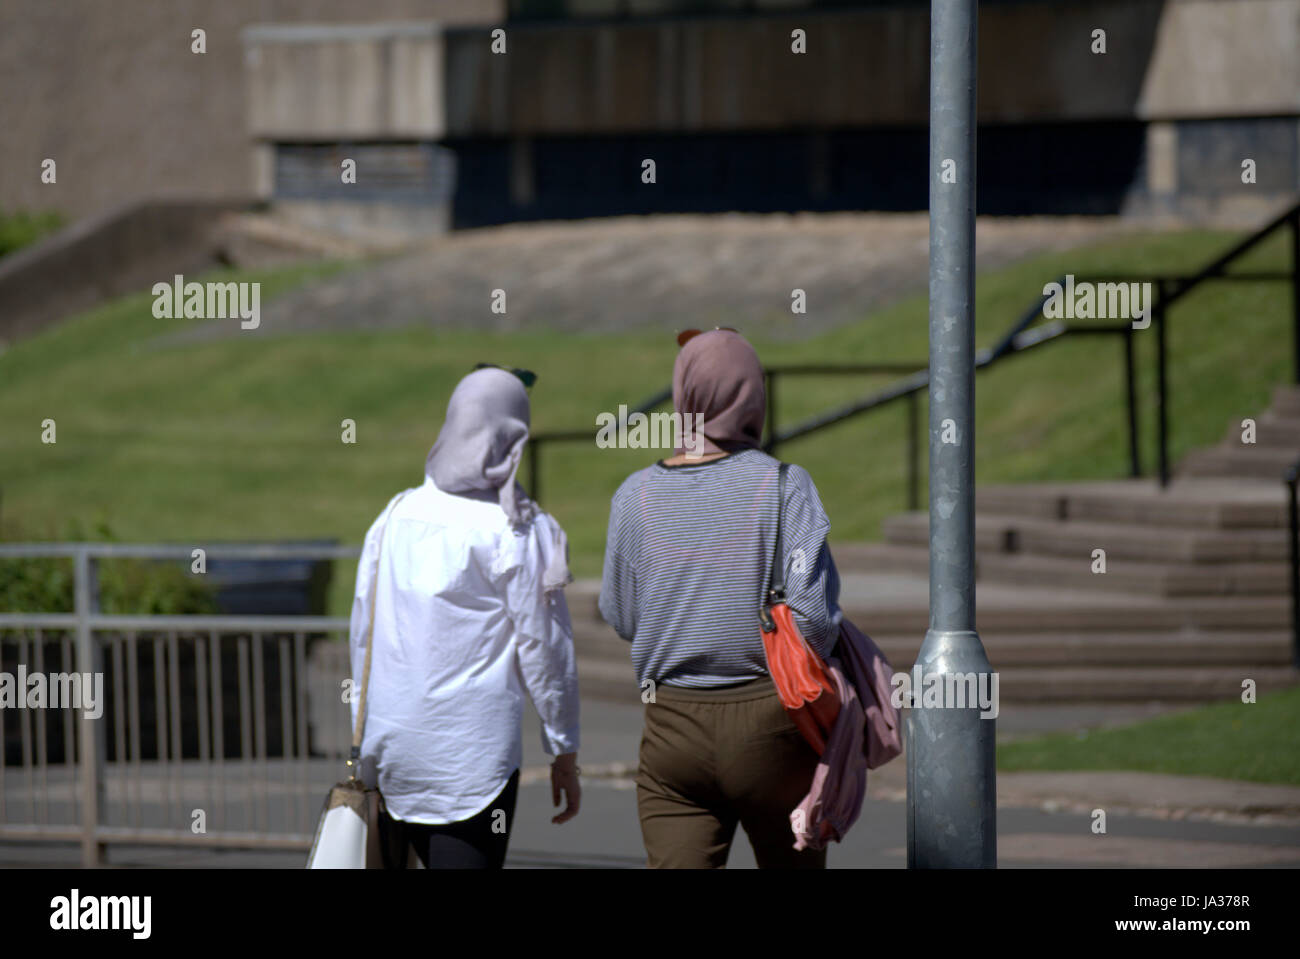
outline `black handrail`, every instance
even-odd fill
[[[767,414],[765,449],[772,453],[780,445],[899,400],[907,400],[908,506],[915,510],[919,497],[918,395],[929,386],[926,364],[879,363],[875,364],[800,364],[766,369]],[[1192,275],[1152,275],[1141,277],[1115,275],[1076,277],[1076,282],[1152,282],[1155,292],[1150,314],[1156,337],[1157,473],[1162,488],[1170,481],[1167,356],[1167,314],[1170,307],[1194,288],[1207,281],[1267,281],[1289,277],[1292,282],[1294,379],[1300,385],[1300,202],[1296,203]],[[1138,405],[1132,324],[1068,326],[1058,320],[1033,328],[1049,298],[1045,293],[1037,297],[993,345],[976,356],[977,371],[1005,358],[1069,335],[1120,335],[1124,336],[1125,394],[1130,470],[1131,477],[1141,477]],[[775,401],[780,377],[789,375],[872,374],[903,372],[905,378],[867,397],[813,417],[787,430],[777,430]],[[1227,275],[1225,268],[1281,228],[1291,229],[1293,254],[1290,271]],[[539,446],[545,442],[590,440],[593,432],[587,430],[536,434],[529,441],[530,480],[535,499],[539,493]],[[635,408],[646,413],[672,396],[666,389]],[[1063,285],[1066,277],[1058,277],[1056,282]]]
[[[919,502],[919,445],[916,440],[919,413],[918,406],[920,394],[928,389],[929,379],[928,369],[922,369],[878,393],[839,409],[818,415],[770,437],[764,448],[771,453],[780,444],[786,443],[900,399],[908,400],[908,509],[917,509]],[[1123,335],[1127,375],[1126,405],[1131,475],[1139,476],[1141,472],[1139,460],[1137,395],[1134,387],[1132,329],[1130,324],[1070,326],[1061,321],[1054,321],[1029,331],[1019,322],[1014,332],[993,348],[977,353],[975,370],[984,369],[1003,358],[1020,354],[1066,336],[1083,335]]]
[[[928,369],[922,364],[889,364],[831,365],[810,364],[770,367],[765,371],[767,394],[766,450],[773,453],[778,446],[899,400],[907,400],[907,508],[919,508],[919,393],[928,387]],[[1093,276],[1081,278],[1094,282],[1151,282],[1156,291],[1150,317],[1156,340],[1158,479],[1163,489],[1170,481],[1167,358],[1167,315],[1170,307],[1198,285],[1208,281],[1264,281],[1290,278],[1292,290],[1293,381],[1300,385],[1300,201],[1296,203],[1191,276],[1157,275],[1143,277]],[[1125,388],[1130,476],[1141,477],[1138,404],[1132,323],[1070,326],[1058,320],[1033,328],[1049,298],[1046,293],[1035,300],[992,347],[977,354],[976,370],[1070,335],[1121,335],[1124,339]],[[903,372],[903,379],[870,396],[816,416],[785,430],[777,430],[775,400],[781,375],[853,375]],[[1300,504],[1297,499],[1300,480],[1299,459],[1282,476],[1287,489],[1292,619],[1293,664],[1300,669]],[[1281,228],[1290,228],[1293,253],[1289,271],[1227,275],[1225,268]],[[535,434],[527,444],[533,498],[540,496],[540,446],[545,442],[591,440],[591,430]],[[642,402],[635,410],[644,414],[672,397],[668,388]]]
[[[1150,318],[1156,334],[1157,425],[1158,479],[1163,488],[1170,480],[1167,359],[1167,315],[1169,307],[1201,283],[1209,281],[1266,281],[1289,277],[1292,283],[1293,329],[1296,383],[1300,383],[1300,201],[1190,276],[1157,275],[1144,278],[1153,284],[1155,295]],[[1050,297],[1041,294],[991,348],[977,355],[976,370],[982,369],[1005,357],[1068,334],[1123,334],[1130,475],[1135,478],[1142,475],[1139,450],[1136,378],[1132,324],[1073,326],[1048,323],[1037,336],[1032,328]],[[790,430],[777,431],[771,422],[767,449],[771,452],[780,444],[904,398],[914,405],[918,391],[928,386],[928,372],[923,370],[872,396],[810,419]],[[1226,275],[1224,268],[1284,226],[1292,231],[1293,260],[1290,271]],[[915,489],[916,463],[909,465],[908,504],[918,501]],[[1118,276],[1076,277],[1076,281],[1113,282],[1121,280]],[[1056,282],[1063,285],[1066,277],[1058,277]]]
[[[530,435],[526,448],[529,471],[529,494],[534,501],[540,502],[540,449],[544,442],[559,442],[590,441],[594,434],[593,430],[570,430],[549,432]],[[629,412],[647,413],[672,398],[671,387],[656,393],[644,400]]]
[[[1292,625],[1292,662],[1295,667],[1300,668],[1300,507],[1297,502],[1297,487],[1300,480],[1300,459],[1296,459],[1283,473],[1283,481],[1287,489],[1288,521],[1288,537],[1290,572],[1290,586]]]

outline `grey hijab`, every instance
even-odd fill
[[[541,511],[518,484],[516,476],[529,435],[530,405],[525,386],[516,376],[502,369],[485,368],[466,375],[453,391],[442,428],[426,459],[425,472],[443,492],[479,499],[496,499],[514,528],[528,526]],[[572,581],[567,567],[567,543],[557,523],[547,524],[554,529],[544,580],[547,590]]]

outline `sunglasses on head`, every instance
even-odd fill
[[[705,331],[697,329],[688,329],[680,332],[677,336],[677,342],[679,347],[683,346],[689,341],[700,334]],[[717,326],[719,327],[714,327],[714,331],[726,331],[738,333],[740,332],[734,328]]]
[[[489,368],[502,369],[519,378],[526,388],[531,388],[536,381],[537,375],[532,371],[524,369],[503,367],[498,364],[480,362],[475,365],[474,370]]]

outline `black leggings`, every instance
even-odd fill
[[[408,848],[413,848],[423,865],[430,869],[500,869],[504,865],[517,796],[519,773],[517,769],[511,776],[501,793],[480,812],[469,819],[446,824],[432,825],[406,822],[394,819],[385,812],[380,816],[380,837],[386,868],[403,868]]]

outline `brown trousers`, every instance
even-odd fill
[[[818,758],[785,713],[770,677],[719,690],[696,690],[660,685],[655,688],[655,702],[647,703],[637,779],[638,810],[649,868],[724,868],[738,823],[749,837],[759,868],[825,868],[826,850],[795,852],[789,816],[809,790]]]

